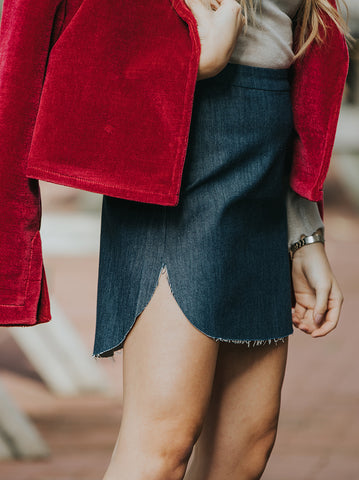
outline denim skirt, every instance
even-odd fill
[[[283,340],[293,332],[291,308],[291,280],[285,200],[292,157],[293,123],[290,95],[289,69],[272,69],[230,63],[215,77],[197,82],[194,99],[189,140],[178,206],[162,206],[125,200],[104,195],[102,206],[96,323],[93,357],[109,357],[122,348],[127,335],[154,293],[162,270],[166,269],[171,290],[180,308],[193,326],[214,340],[241,343],[256,347],[266,342]]]

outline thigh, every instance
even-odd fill
[[[285,370],[288,346],[288,337],[283,340],[254,346],[249,346],[245,344],[222,343],[219,348],[218,356],[213,387],[212,401],[210,407],[209,416],[215,412],[225,412],[226,416],[222,415],[221,420],[226,418],[228,425],[232,425],[235,420],[238,426],[254,418],[272,417],[278,411],[280,404],[281,391]]]
[[[250,451],[263,439],[265,444],[264,449],[270,450],[276,430],[280,408],[281,392],[286,366],[288,343],[288,337],[282,342],[253,346],[225,343],[220,343],[211,399],[204,422],[203,428],[195,449],[196,471],[207,474],[196,478],[217,478],[215,474],[225,475],[225,472],[242,472],[244,463],[251,457]]]
[[[124,344],[123,358],[124,390],[122,424],[130,423],[131,427],[128,431],[129,435],[136,431],[141,431],[146,439],[146,426],[148,426],[148,438],[152,438],[151,428],[155,427],[166,438],[167,434],[195,436],[199,433],[210,398],[218,352],[218,344],[193,326],[182,313],[170,290],[166,273],[160,275],[159,284],[149,304],[137,319]]]

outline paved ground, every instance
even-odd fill
[[[327,183],[325,218],[328,256],[344,292],[345,298],[340,325],[333,333],[324,338],[314,340],[297,330],[291,338],[288,363],[283,393],[279,430],[275,447],[263,480],[359,480],[359,368],[358,353],[359,324],[358,320],[359,304],[359,212],[355,212],[342,185],[338,184],[336,172],[337,159],[332,164]],[[48,390],[5,328],[0,328],[0,379],[18,404],[29,416],[41,433],[51,449],[51,456],[45,460],[0,462],[0,480],[100,480],[109,461],[121,420],[122,374],[122,356],[99,360],[113,387],[112,395],[87,394],[74,398],[60,398]],[[98,197],[93,196],[89,205],[83,195],[62,187],[61,191],[42,183],[44,215],[42,227],[46,269],[50,290],[81,336],[90,357],[92,352],[95,323],[99,228]],[[74,204],[89,207],[80,216],[74,212]]]
[[[326,211],[327,250],[334,269],[345,293],[345,301],[340,325],[333,334],[316,341],[297,331],[292,337],[283,397],[279,431],[275,447],[264,480],[359,480],[359,364],[357,356],[357,345],[359,334],[358,312],[359,308],[359,257],[357,253],[359,238],[359,218],[328,207]],[[52,454],[48,460],[1,462],[0,467],[0,479],[8,480],[99,480],[109,460],[121,419],[121,355],[116,359],[100,359],[114,388],[113,396],[85,395],[78,398],[58,398],[48,391],[6,330],[1,329],[0,378],[19,405],[27,412],[50,446]],[[97,264],[97,254],[68,258],[48,255],[45,260],[51,290],[79,331],[91,356],[95,319]]]

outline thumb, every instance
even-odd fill
[[[231,9],[233,13],[238,13],[242,10],[242,6],[241,5],[238,1],[234,0],[217,0],[220,6],[220,8],[225,9]]]
[[[316,291],[316,302],[314,310],[314,323],[319,326],[322,322],[324,318],[324,316],[328,309],[328,303],[329,299],[330,287],[321,287],[323,288],[318,288]]]

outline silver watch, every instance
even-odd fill
[[[325,243],[324,236],[322,229],[318,232],[318,231],[309,236],[305,236],[296,242],[291,245],[289,251],[291,259],[292,259],[295,252],[300,248],[306,245],[318,242]]]

